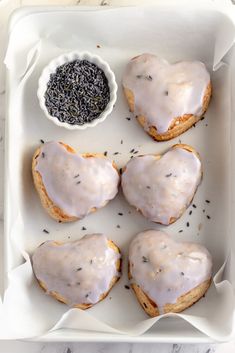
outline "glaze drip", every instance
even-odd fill
[[[145,130],[149,129],[152,125],[157,129],[158,133],[166,133],[174,119],[182,116],[186,114],[192,114],[199,117],[203,112],[203,100],[207,87],[210,82],[210,76],[204,64],[198,61],[189,62],[187,61],[178,62],[170,65],[167,61],[150,54],[142,54],[129,62],[124,73],[123,80],[123,87],[131,90],[134,95],[135,109],[135,116],[143,115],[146,119],[145,126]]]
[[[48,293],[54,291],[66,299],[66,303],[71,306],[78,304],[96,304],[100,299],[100,297],[110,289],[112,279],[120,275],[117,271],[117,262],[120,258],[120,254],[116,252],[108,244],[107,238],[102,234],[92,234],[84,236],[81,240],[59,244],[57,244],[53,241],[47,241],[37,248],[32,257],[33,270],[37,279],[46,285]]]

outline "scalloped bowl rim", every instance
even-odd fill
[[[39,100],[39,104],[44,113],[46,117],[59,127],[63,127],[70,130],[83,130],[89,127],[93,127],[102,122],[103,122],[112,111],[117,98],[117,91],[118,87],[115,78],[115,76],[108,63],[99,56],[86,51],[81,52],[77,51],[72,51],[58,56],[51,60],[48,65],[44,68],[39,78],[38,83],[37,96]],[[110,98],[109,102],[103,112],[96,118],[92,122],[86,123],[82,125],[73,125],[66,122],[60,122],[57,118],[50,115],[45,105],[45,99],[44,97],[51,74],[56,72],[56,69],[60,66],[66,63],[76,60],[86,60],[97,65],[97,66],[103,70],[106,77],[107,78],[110,91]]]

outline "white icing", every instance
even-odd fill
[[[118,191],[119,176],[111,161],[106,158],[91,157],[85,158],[80,155],[68,152],[64,146],[57,142],[49,142],[41,146],[39,157],[37,159],[36,171],[40,173],[48,195],[55,205],[62,209],[67,215],[82,218],[88,214],[93,207],[100,208],[108,201],[114,198]]]
[[[212,259],[210,254],[204,246],[189,242],[175,242],[170,236],[163,232],[159,231],[151,230],[138,234],[131,243],[129,253],[130,272],[132,277],[132,282],[137,284],[157,305],[160,313],[164,313],[163,309],[165,304],[174,304],[181,295],[185,294],[205,281],[211,279],[212,263]]]
[[[171,149],[159,159],[152,155],[146,155],[137,157],[130,160],[126,166],[126,170],[122,173],[122,187],[124,195],[128,202],[142,212],[145,217],[153,221],[168,225],[172,217],[177,219],[181,214],[184,208],[188,206],[201,180],[201,163],[198,157],[194,154],[182,148],[179,147]]]
[[[80,240],[64,243],[60,245],[56,245],[54,241],[47,241],[36,249],[32,257],[33,268],[36,278],[45,284],[47,289],[47,293],[54,291],[61,295],[66,301],[68,305],[73,306],[76,304],[97,303],[100,299],[101,295],[105,293],[109,290],[111,282],[113,278],[120,275],[117,271],[117,262],[120,258],[120,254],[116,252],[108,246],[108,239],[102,234],[91,234],[84,237]]]
[[[203,98],[210,80],[210,76],[204,64],[198,61],[189,62],[185,61],[173,64],[169,64],[167,61],[150,54],[142,54],[129,62],[125,71],[123,79],[123,86],[131,90],[134,95],[135,115],[141,115],[145,116],[147,120],[145,126],[146,131],[151,126],[155,127],[159,133],[165,133],[168,129],[175,118],[188,114],[192,114],[196,116],[202,116]]]

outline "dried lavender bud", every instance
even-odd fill
[[[75,60],[72,62],[66,63],[58,67],[55,73],[51,74],[44,97],[45,99],[45,104],[50,115],[62,122],[66,122],[72,125],[82,125],[85,123],[90,122],[99,117],[99,116],[105,109],[110,99],[110,93],[108,81],[102,69],[101,69],[96,65],[86,60]]]
[[[47,229],[43,229],[43,232],[47,234],[49,234],[49,231]]]
[[[148,263],[148,261],[147,257],[143,256],[142,257],[142,261],[146,263],[147,261]]]

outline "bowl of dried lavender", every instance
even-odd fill
[[[39,79],[38,89],[37,94],[40,106],[45,114],[46,117],[58,126],[73,130],[82,130],[88,127],[93,127],[105,120],[112,111],[117,97],[117,86],[114,73],[106,62],[100,57],[87,52],[71,52],[62,55],[52,60],[44,69]]]

